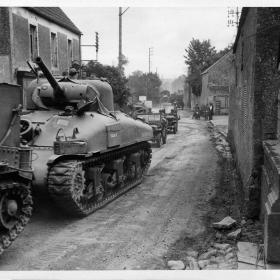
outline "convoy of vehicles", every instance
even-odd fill
[[[32,213],[32,203],[31,186],[35,190],[44,194],[48,193],[55,203],[64,211],[73,216],[87,216],[140,183],[150,164],[152,153],[150,142],[156,143],[157,148],[166,143],[167,133],[171,128],[177,132],[178,122],[177,111],[170,111],[164,106],[165,112],[153,113],[146,108],[139,108],[136,120],[121,112],[114,110],[112,89],[107,81],[98,79],[86,80],[73,80],[66,77],[59,79],[54,78],[40,57],[36,57],[36,62],[45,77],[36,79],[30,83],[26,92],[26,109],[23,114],[20,104],[21,87],[14,85],[0,84],[1,119],[0,134],[0,254],[7,248],[28,223]],[[30,66],[35,74],[37,71]]]

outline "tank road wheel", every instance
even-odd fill
[[[81,217],[86,216],[97,210],[135,186],[141,182],[143,175],[145,175],[150,165],[152,153],[150,143],[144,142],[123,149],[87,159],[83,162],[75,160],[67,160],[56,163],[49,168],[48,179],[48,190],[55,203],[66,212],[73,216],[77,216]]]
[[[0,185],[0,254],[7,248],[11,245],[12,241],[16,239],[19,234],[23,230],[25,226],[29,221],[32,214],[32,200],[30,186],[29,184],[10,182],[2,182]]]
[[[75,161],[67,161],[65,162],[61,162],[53,166],[49,171],[48,184],[48,188],[50,195],[58,206],[67,212],[74,216],[86,216],[91,213],[96,205],[104,200],[105,196],[105,189],[100,180],[100,175],[104,165],[96,166],[93,168],[89,167],[91,172],[87,172],[86,167],[83,166],[83,162]],[[92,173],[93,177],[88,178],[87,173]],[[97,177],[99,178],[98,182],[94,181]],[[99,175],[95,176],[97,172]]]
[[[163,134],[159,133],[158,134],[156,137],[156,147],[160,148],[162,144],[162,135]]]
[[[146,175],[151,163],[152,153],[151,145],[149,143],[148,146],[146,148],[142,150],[141,157],[141,166],[143,171],[143,175]]]

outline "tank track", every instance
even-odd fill
[[[142,150],[146,150],[148,157],[145,165],[142,171],[141,177],[133,180],[125,179],[124,185],[115,192],[109,194],[101,201],[90,205],[85,209],[81,210],[77,203],[73,201],[73,191],[71,190],[72,180],[72,175],[77,165],[77,160],[66,160],[58,162],[49,168],[48,179],[48,190],[50,195],[58,207],[62,206],[63,210],[73,216],[81,217],[86,216],[103,207],[129,190],[139,184],[140,184],[150,165],[152,152],[150,144],[147,142],[143,142],[118,150],[109,152],[104,154],[81,160],[79,163],[84,168],[92,167],[105,162],[119,158],[126,154],[128,154]]]
[[[0,232],[0,255],[7,249],[18,236],[22,232],[29,221],[32,214],[33,207],[33,203],[31,193],[31,187],[30,183],[19,182],[15,182],[10,180],[5,180],[0,183],[0,200],[7,195],[11,195],[13,197],[17,197],[18,200],[20,200],[17,216],[11,228],[5,228],[1,223]],[[2,209],[0,209],[2,212],[2,216],[4,215]]]

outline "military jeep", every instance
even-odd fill
[[[180,117],[177,111],[177,107],[174,105],[170,103],[162,103],[161,106],[160,111],[164,116],[167,122],[167,132],[176,134],[178,130],[178,121],[180,118]]]
[[[152,127],[153,131],[153,136],[154,136],[152,140],[156,145],[156,147],[161,147],[162,144],[166,144],[167,136],[167,128],[166,126],[167,122],[163,115],[160,113],[154,113],[150,112],[150,113],[143,114],[139,114],[137,115],[137,119],[139,119],[148,124]]]

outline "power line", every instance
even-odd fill
[[[228,20],[227,27],[231,27],[236,26],[237,28],[238,29],[240,13],[241,13],[238,9],[238,7],[234,8],[228,8]]]

